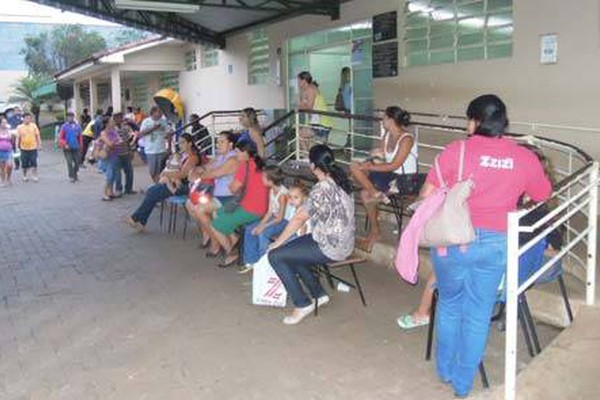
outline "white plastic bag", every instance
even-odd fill
[[[285,307],[287,298],[287,292],[283,284],[276,273],[271,266],[268,259],[267,254],[264,254],[254,266],[253,271],[252,300],[254,305],[260,305],[278,307]]]

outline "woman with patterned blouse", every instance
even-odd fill
[[[335,164],[333,152],[325,145],[316,145],[310,149],[309,156],[312,171],[319,181],[311,190],[306,206],[297,212],[280,236],[272,245],[268,257],[270,262],[292,299],[295,306],[293,313],[283,319],[283,323],[287,325],[297,324],[314,310],[316,304],[310,299],[315,297],[320,307],[326,304],[330,301],[312,267],[320,264],[343,260],[351,254],[354,248],[355,231],[354,200],[352,194],[352,186],[345,172]],[[308,219],[312,227],[312,233],[300,237],[287,243],[285,242],[304,225]],[[311,291],[310,298],[305,294],[300,281]]]

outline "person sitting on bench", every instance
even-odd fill
[[[378,218],[378,203],[385,200],[391,184],[399,174],[412,174],[417,172],[417,145],[414,136],[405,130],[410,122],[410,114],[398,106],[389,106],[385,111],[383,122],[386,132],[381,142],[382,146],[373,152],[373,157],[368,161],[351,164],[350,170],[353,177],[362,188],[361,198],[366,210],[371,229],[366,238],[359,238],[358,247],[366,251],[371,251],[373,244],[381,238],[381,230]],[[381,163],[375,163],[375,159],[380,159]]]
[[[295,306],[293,312],[282,320],[285,325],[297,324],[314,310],[315,302],[307,296],[302,288],[301,280],[309,290],[312,298],[317,299],[318,307],[329,303],[329,298],[321,285],[313,268],[318,265],[346,259],[354,250],[355,229],[354,200],[352,194],[352,185],[344,171],[336,164],[332,150],[325,145],[316,145],[309,150],[309,158],[312,171],[319,181],[311,190],[307,204],[292,219],[279,237],[272,245],[268,255],[269,261],[290,295]],[[302,227],[308,219],[313,232],[286,243],[286,241]]]

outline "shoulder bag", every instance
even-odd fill
[[[246,169],[244,179],[242,186],[237,194],[233,198],[223,205],[223,208],[226,213],[232,213],[238,209],[241,205],[241,202],[244,198],[246,194],[248,181],[250,172],[249,173],[250,163],[248,160],[246,163]]]
[[[442,196],[443,200],[437,209],[425,223],[420,236],[419,245],[425,247],[443,247],[457,245],[464,245],[472,242],[475,238],[475,231],[472,222],[470,212],[467,201],[475,184],[471,178],[463,179],[465,158],[465,142],[461,141],[458,176],[457,182],[450,188],[445,183],[442,176],[439,164],[439,157],[435,161],[434,166],[441,187],[431,196]]]

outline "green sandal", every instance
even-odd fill
[[[411,313],[406,315],[401,315],[397,320],[397,324],[402,328],[407,330],[430,324],[430,318],[428,317],[421,319],[416,319]]]

